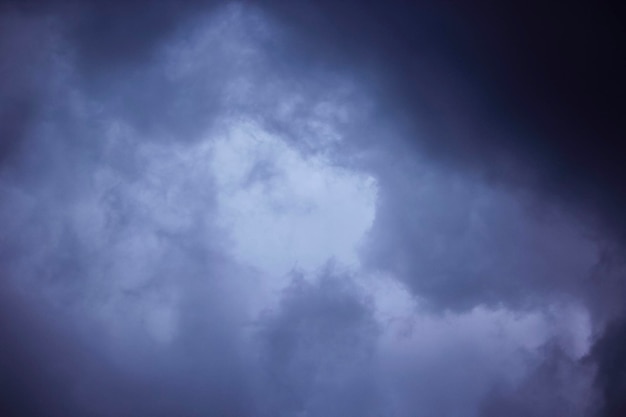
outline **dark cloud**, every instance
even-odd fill
[[[480,305],[498,306],[503,305],[517,309],[533,308],[540,304],[572,296],[580,296],[598,259],[598,250],[595,244],[581,236],[581,228],[572,225],[571,218],[553,207],[541,205],[530,211],[532,196],[500,187],[490,187],[479,183],[471,176],[442,171],[412,157],[412,160],[396,161],[394,169],[388,167],[382,177],[382,188],[377,215],[364,256],[369,265],[395,274],[403,278],[418,297],[422,297],[436,310],[468,310]]]
[[[4,0],[0,5],[5,10],[33,16],[47,15],[63,20],[64,32],[70,36],[79,58],[78,63],[82,69],[94,74],[112,71],[143,62],[152,58],[151,54],[155,45],[164,40],[182,24],[191,20],[195,15],[210,12],[219,2],[212,0],[195,0],[186,2],[182,5],[174,1],[164,1],[157,4],[142,0],[124,1],[98,1],[54,0],[50,1],[32,0],[20,1]]]
[[[4,298],[1,328],[3,334],[0,409],[6,416],[155,415],[170,415],[193,416],[216,412],[228,415],[247,415],[250,402],[245,399],[250,396],[245,381],[241,379],[244,363],[237,349],[231,348],[236,339],[230,332],[226,318],[226,312],[202,292],[184,299],[186,308],[192,311],[183,313],[176,340],[172,345],[158,350],[146,334],[144,326],[131,323],[118,337],[124,337],[123,346],[110,346],[111,340],[106,338],[107,329],[101,329],[98,323],[91,320],[84,321],[62,309],[52,307],[43,300],[31,299],[3,293]],[[145,294],[133,300],[135,304],[144,302]],[[201,306],[193,299],[202,298]]]
[[[278,311],[269,314],[261,320],[259,332],[261,343],[261,365],[267,382],[262,392],[269,407],[267,415],[303,415],[316,416],[335,415],[339,416],[380,415],[382,403],[375,372],[377,323],[374,319],[371,305],[355,289],[347,277],[326,273],[313,283],[296,278],[285,291]]]
[[[421,146],[458,163],[468,164],[499,179],[516,180],[517,159],[536,176],[532,184],[552,196],[592,207],[607,217],[618,217],[612,209],[623,204],[621,160],[615,151],[623,134],[620,100],[624,86],[621,75],[624,56],[619,36],[619,10],[607,3],[578,2],[565,8],[530,2],[503,5],[487,1],[465,5],[454,2],[439,3],[397,1],[389,3],[365,2],[318,3],[298,2],[280,3],[276,8],[285,19],[301,27],[319,46],[317,53],[351,65],[375,68],[391,106],[398,117],[417,128],[412,135]]]
[[[10,162],[11,155],[18,151],[29,132],[37,122],[40,108],[38,102],[50,94],[50,75],[46,73],[46,68],[52,66],[55,57],[52,51],[55,41],[50,35],[50,29],[55,25],[51,20],[41,17],[31,17],[22,15],[16,12],[10,12],[0,14],[0,138],[0,164],[5,165]]]
[[[624,351],[626,344],[626,329],[623,320],[619,319],[610,323],[607,327],[602,337],[598,339],[591,352],[590,359],[597,363],[598,369],[595,381],[600,393],[602,400],[602,404],[599,412],[599,416],[606,417],[622,416],[626,411],[626,404],[624,395],[626,391],[626,352]]]
[[[6,415],[158,415],[477,415],[582,415],[599,394],[599,416],[617,416],[623,408],[623,331],[621,323],[623,286],[624,172],[618,145],[623,137],[622,109],[624,53],[619,38],[619,11],[608,4],[579,2],[561,8],[552,5],[442,2],[270,1],[263,4],[187,1],[0,1],[0,269],[3,281],[0,296],[0,411]],[[272,304],[254,291],[269,279],[230,253],[231,238],[216,219],[220,196],[209,168],[211,137],[224,134],[224,123],[244,115],[311,158],[321,158],[376,179],[378,195],[377,215],[362,252],[363,269],[353,276],[328,269],[294,280],[278,298],[278,303],[258,319],[252,301]],[[524,352],[533,358],[507,388],[488,394],[480,411],[475,406],[489,384],[510,370],[495,371],[486,356],[515,356],[487,346],[505,344],[504,337],[487,337],[484,347],[462,340],[455,350],[439,340],[430,357],[394,354],[385,346],[378,302],[365,296],[368,275],[383,273],[398,279],[419,308],[403,314],[428,316],[448,331],[445,323],[486,309],[496,315],[502,309],[547,315],[569,303],[589,315],[595,344],[585,364],[564,350]],[[279,174],[261,172],[248,187]],[[424,329],[415,349],[428,345],[429,333]],[[544,340],[531,328],[518,337]],[[565,323],[545,332],[567,331]],[[344,137],[345,143],[333,143],[332,135]]]
[[[622,182],[625,175],[620,143],[625,134],[622,121],[624,88],[622,73],[625,67],[621,24],[624,10],[608,2],[577,2],[566,7],[532,2],[498,4],[486,1],[465,5],[454,3],[396,2],[291,3],[277,7],[286,20],[303,26],[323,57],[331,56],[339,62],[374,69],[390,111],[397,120],[404,121],[415,144],[457,167],[465,167],[498,183],[525,189],[580,216],[583,229],[599,222],[604,230],[594,238],[623,245],[624,227],[622,212],[626,204]],[[374,263],[406,276],[415,293],[448,308],[468,307],[478,303],[519,305],[547,294],[582,293],[601,329],[607,316],[622,314],[617,294],[623,294],[621,250],[609,250],[611,260],[600,260],[594,273],[586,267],[570,270],[533,269],[537,262],[553,258],[548,249],[534,243],[523,249],[518,232],[494,226],[500,236],[491,238],[488,230],[472,232],[482,216],[487,224],[498,221],[507,209],[476,209],[471,197],[446,186],[431,195],[442,200],[443,211],[424,216],[423,200],[405,198],[423,187],[409,164],[386,160],[402,167],[392,181],[399,190],[386,197],[390,208],[378,211],[388,219],[378,219]],[[556,218],[549,218],[520,232],[528,236],[534,226],[539,236]],[[597,355],[601,380],[612,380],[603,366],[602,353]],[[607,404],[615,404],[622,394],[617,387],[606,399]],[[425,229],[436,228],[442,252],[437,252],[437,241]],[[610,343],[614,352],[620,352],[621,342],[616,339]],[[620,354],[616,353],[608,362],[617,363]],[[565,236],[562,243],[577,240]],[[485,260],[485,251],[494,254]],[[509,217],[503,224],[514,224]],[[483,255],[471,256],[479,250]]]
[[[524,381],[518,386],[511,388],[504,383],[497,387],[486,397],[482,406],[481,416],[488,417],[505,415],[510,416],[552,416],[557,415],[582,416],[594,414],[595,399],[589,397],[594,395],[590,388],[593,372],[589,365],[571,360],[556,343],[550,343],[543,347],[540,360],[532,365],[533,369]]]

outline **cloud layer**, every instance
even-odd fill
[[[59,2],[0,2],[0,274],[0,411],[6,416],[205,416],[372,416],[619,415],[623,407],[623,306],[622,197],[617,156],[606,159],[619,130],[583,100],[587,63],[576,67],[569,49],[551,57],[560,28],[567,31],[584,15],[574,6],[557,28],[514,31],[529,16],[513,17],[511,9],[493,8],[505,23],[483,13],[484,7],[343,2],[269,2],[265,4],[196,1],[180,6],[172,2]],[[611,51],[610,36],[591,25],[586,39]],[[572,88],[573,103],[559,107],[566,84]],[[542,91],[566,65],[564,82]],[[547,69],[538,71],[524,60],[536,55]],[[597,81],[596,99],[606,90],[605,81]],[[593,137],[607,138],[587,153]],[[531,53],[537,41],[543,35],[547,44]],[[551,10],[534,18],[552,18]],[[490,39],[504,33],[501,44]]]

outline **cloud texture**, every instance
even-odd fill
[[[614,99],[622,91],[614,21],[609,6],[575,4],[563,11],[549,6],[410,2],[176,2],[58,1],[0,2],[0,414],[8,416],[477,416],[620,416],[624,408],[624,285],[622,160],[615,145],[623,132]]]

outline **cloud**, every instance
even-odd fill
[[[513,388],[505,386],[496,387],[484,401],[480,415],[485,417],[502,415],[519,416],[548,416],[559,415],[582,416],[594,412],[595,400],[593,392],[591,388],[593,372],[589,365],[574,362],[559,349],[558,345],[548,344],[543,350],[544,359],[536,365],[524,381],[518,386]]]
[[[466,310],[480,305],[499,306],[521,309],[563,298],[580,296],[599,258],[598,244],[587,236],[584,229],[573,218],[558,207],[536,202],[526,193],[486,184],[467,174],[453,173],[414,156],[410,160],[397,158],[393,168],[384,168],[379,174],[381,193],[375,222],[369,236],[365,257],[370,266],[390,272],[403,279],[418,297],[422,297],[436,309]]]
[[[373,318],[371,306],[346,278],[329,273],[322,275],[312,283],[296,278],[285,290],[278,310],[265,315],[259,322],[260,350],[260,360],[266,385],[262,392],[268,404],[267,415],[305,415],[309,416],[328,415],[377,415],[382,412],[375,371],[377,324]]]
[[[626,382],[624,378],[625,361],[624,344],[625,331],[623,322],[617,320],[610,323],[607,327],[601,338],[598,339],[590,354],[590,359],[597,363],[598,370],[594,381],[599,390],[599,395],[602,401],[600,408],[599,415],[603,417],[610,417],[622,415],[626,406],[623,399],[624,385]]]
[[[547,26],[519,32],[519,24],[535,18],[517,18],[500,7],[494,9],[504,23],[463,6],[398,3],[270,2],[260,5],[224,2],[158,3],[4,1],[1,6],[0,67],[0,224],[4,233],[0,245],[0,318],[1,410],[8,415],[410,415],[577,414],[597,404],[600,415],[615,415],[619,411],[620,326],[603,327],[623,314],[619,295],[622,285],[620,170],[612,153],[613,119],[598,129],[599,114],[582,97],[603,98],[605,83],[599,81],[597,94],[585,95],[585,64],[564,72],[559,65],[576,64],[568,49],[544,60],[550,70],[540,77],[526,61],[534,55],[515,43],[516,33],[541,55],[553,51],[559,35]],[[561,100],[564,83],[547,89],[554,68],[572,83],[573,106]],[[611,49],[594,22],[589,39],[610,49],[593,56],[605,59]],[[586,16],[575,6],[559,26],[571,31],[571,22]],[[606,139],[592,148],[595,135]],[[536,42],[546,34],[546,47]]]

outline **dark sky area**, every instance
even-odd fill
[[[623,6],[600,1],[559,2],[304,0],[228,1],[0,0],[0,416],[180,416],[365,417],[626,416],[626,198],[624,153],[626,82]]]

